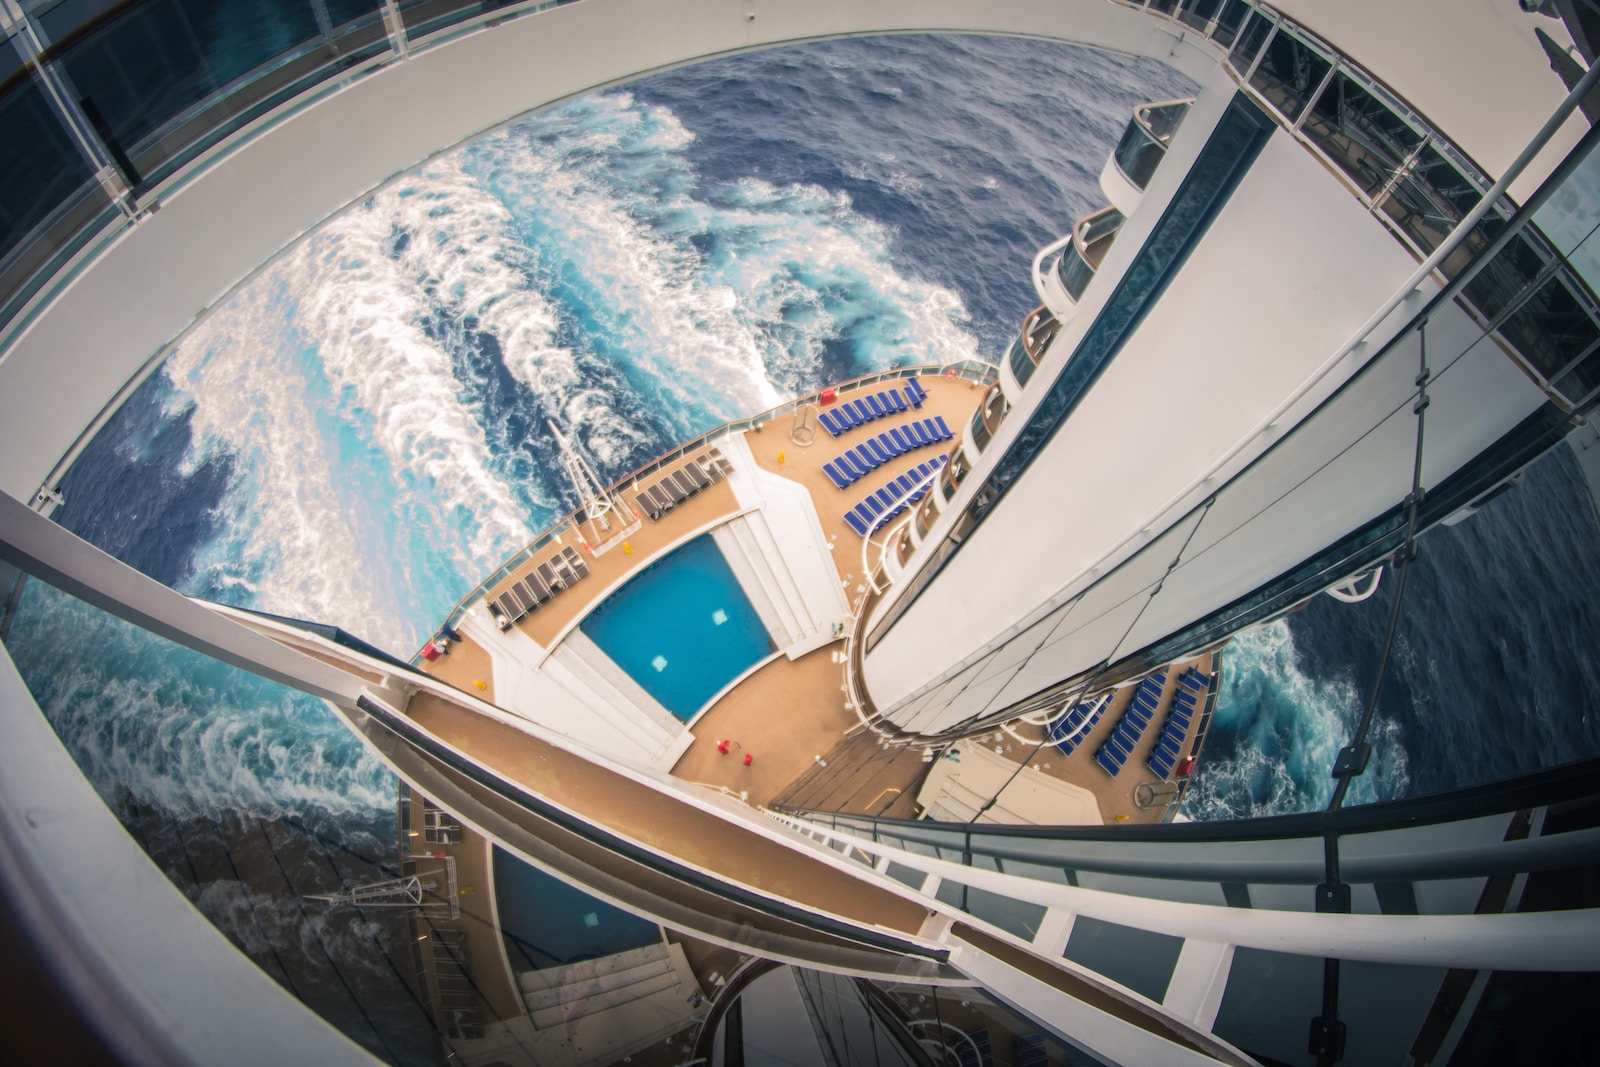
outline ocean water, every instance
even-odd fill
[[[716,423],[852,374],[913,362],[1000,357],[1034,299],[1025,275],[1032,253],[1102,201],[1096,177],[1135,103],[1184,95],[1184,80],[1162,67],[1030,40],[901,37],[824,43],[736,57],[673,72],[531,116],[433,161],[348,210],[280,257],[177,343],[170,358],[113,419],[65,479],[60,522],[140,569],[190,594],[339,625],[399,655],[409,654],[480,577],[572,505],[544,420],[559,419],[610,478]],[[195,657],[31,582],[9,646],[47,714],[113,809],[204,912],[281,982],[378,1054],[397,1062],[427,1061],[426,1024],[399,979],[394,929],[368,916],[319,912],[299,898],[393,870],[395,782],[320,703]],[[1568,456],[1556,455],[1470,523],[1426,539],[1377,733],[1379,755],[1357,798],[1434,789],[1600,750],[1592,709],[1600,684],[1590,659],[1600,539]],[[1326,769],[1355,715],[1387,609],[1384,594],[1357,608],[1327,602],[1234,642],[1192,814],[1210,818],[1307,807],[1326,797]]]

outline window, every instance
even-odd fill
[[[1281,28],[1270,40],[1249,83],[1291,123],[1297,120],[1310,98],[1322,85],[1332,65],[1331,60]]]
[[[1228,58],[1229,64],[1242,76],[1248,73],[1254,58],[1273,29],[1274,21],[1260,11],[1254,11],[1235,41]]]
[[[1370,198],[1374,198],[1386,187],[1401,165],[1422,142],[1423,136],[1346,72],[1338,71],[1313,105],[1301,131],[1354,181],[1358,188]]]

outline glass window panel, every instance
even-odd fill
[[[1171,14],[1174,10],[1178,0],[1149,0],[1148,9],[1166,14]]]
[[[1080,915],[1074,922],[1064,954],[1065,958],[1088,968],[1159,1003],[1164,998],[1183,943],[1181,938],[1094,919]]]
[[[1195,28],[1203,31],[1216,14],[1221,5],[1221,0],[1190,0],[1180,15],[1180,21]]]
[[[1282,28],[1274,35],[1250,80],[1251,84],[1291,123],[1298,118],[1308,99],[1321,85],[1331,66],[1332,62]]]
[[[1239,29],[1250,9],[1244,0],[1228,0],[1217,19],[1217,24],[1212,33],[1212,39],[1226,46],[1231,46],[1234,42]]]
[[[1272,28],[1272,20],[1259,11],[1253,11],[1250,18],[1236,40],[1228,58],[1229,64],[1242,75],[1248,71],[1255,56],[1260,50]]]
[[[1544,268],[1545,259],[1525,235],[1520,234],[1511,239],[1499,253],[1467,283],[1463,292],[1486,320],[1493,320],[1516,301]],[[1504,224],[1499,220],[1484,219],[1482,240],[1487,244]]]
[[[1596,352],[1587,357],[1575,368],[1561,379],[1557,384],[1558,390],[1571,401],[1576,404],[1600,387],[1600,352]]]
[[[1600,332],[1585,302],[1576,295],[1563,277],[1555,276],[1545,282],[1501,324],[1499,331],[1546,380],[1554,377],[1600,341]]]
[[[1431,144],[1421,150],[1411,171],[1394,186],[1389,196],[1383,199],[1379,206],[1418,247],[1428,253],[1437,247],[1481,198],[1482,191]]]
[[[1339,71],[1313,105],[1301,131],[1325,153],[1370,197],[1382,190],[1402,163],[1421,142],[1422,136],[1344,71]]]

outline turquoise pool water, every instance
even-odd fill
[[[509,957],[514,971],[537,970],[594,959],[660,942],[662,936],[657,925],[590,896],[529,865],[500,848],[492,850],[498,916]]]
[[[686,544],[644,570],[606,600],[581,623],[579,628],[650,694],[678,718],[687,722],[720,689],[773,650],[770,637],[713,539],[708,534]]]

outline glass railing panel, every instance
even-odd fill
[[[1133,186],[1141,190],[1145,188],[1165,154],[1165,146],[1158,141],[1135,119],[1129,122],[1113,154],[1117,167]]]
[[[214,0],[156,0],[110,12],[98,19],[66,28],[55,23],[77,14],[66,4],[51,10],[40,21],[50,41],[46,55],[57,60],[78,99],[102,120],[102,136],[132,159],[141,181],[159,180],[207,146],[306,87],[387,47],[376,0],[344,0],[328,12],[344,22],[325,37],[310,0],[267,0],[247,5]]]
[[[1324,962],[1319,958],[1237,948],[1212,1032],[1264,1062],[1314,1065],[1317,1058],[1307,1052],[1307,1033],[1312,1019],[1323,1015]],[[1344,1055],[1337,1061],[1344,1064],[1428,1062],[1414,1057],[1447,976],[1443,969],[1341,961],[1337,985],[1337,1017],[1345,1026]],[[1491,1058],[1469,1062],[1496,1062]]]
[[[1272,20],[1261,11],[1251,11],[1250,16],[1235,40],[1227,61],[1242,77],[1248,72],[1257,54],[1267,39],[1273,27]]]
[[[981,452],[985,449],[992,438],[991,434],[985,423],[982,409],[974,412],[969,425],[969,433],[972,441],[977,450]]]
[[[1148,7],[1150,10],[1169,15],[1172,14],[1177,6],[1177,0],[1149,0]]]
[[[1019,385],[1025,385],[1036,369],[1036,365],[1028,353],[1023,337],[1019,335],[1012,345],[1008,353],[1007,361],[1010,368]]]
[[[517,0],[403,0],[399,5],[402,19],[409,34],[416,36],[434,32],[456,24],[512,6]]]
[[[1422,135],[1341,69],[1315,101],[1302,128],[1303,134],[1349,176],[1368,198],[1375,197],[1389,182],[1401,165],[1422,142]]]
[[[1291,34],[1281,30],[1271,39],[1249,82],[1290,124],[1297,120],[1310,98],[1322,84],[1332,66],[1331,60]]]
[[[85,157],[60,122],[37,74],[19,69],[21,60],[8,47],[0,47],[0,53],[11,68],[0,92],[0,144],[5,145],[6,165],[0,169],[0,277],[9,282],[0,292],[11,292],[26,275],[46,262],[64,238],[106,208],[109,202]]]
[[[1063,957],[1088,968],[1158,1003],[1165,997],[1184,939],[1079,915],[1074,921]]]
[[[1212,32],[1212,39],[1227,47],[1231,47],[1235,42],[1239,30],[1250,10],[1249,6],[1242,0],[1227,0],[1217,19],[1217,23]]]
[[[1058,279],[1067,293],[1075,302],[1080,300],[1089,283],[1093,280],[1095,269],[1082,255],[1074,245],[1069,245],[1063,252],[1058,262],[1057,269]]]

